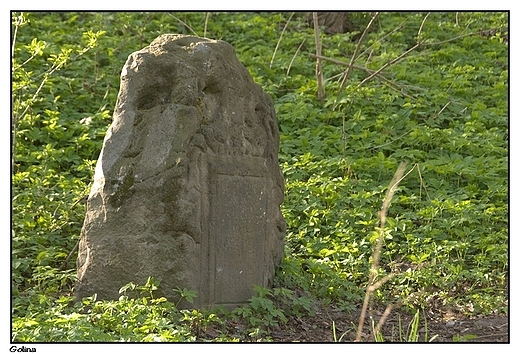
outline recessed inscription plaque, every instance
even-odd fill
[[[159,37],[148,46],[130,55],[122,71],[120,89],[112,123],[106,134],[87,204],[87,211],[78,249],[78,281],[74,290],[78,299],[97,294],[98,299],[116,299],[120,297],[119,289],[130,282],[144,285],[150,276],[161,283],[153,295],[179,302],[178,288],[197,291],[193,304],[182,298],[179,307],[212,307],[216,305],[231,306],[243,304],[254,295],[254,285],[270,287],[276,268],[282,260],[285,223],[280,208],[284,194],[283,176],[278,161],[279,133],[272,99],[252,79],[247,69],[239,62],[231,45],[226,42],[191,36],[167,34]]]
[[[236,303],[243,302],[243,298],[249,298],[254,295],[252,285],[264,286],[264,269],[260,266],[265,262],[266,226],[267,203],[265,183],[265,177],[231,176],[218,174],[215,182],[216,190],[212,203],[213,216],[210,225],[210,239],[215,241],[218,234],[219,242],[215,242],[215,259],[212,271],[214,276],[215,288],[214,300],[215,304]]]

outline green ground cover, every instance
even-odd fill
[[[13,146],[12,185],[12,341],[196,341],[210,324],[222,328],[216,341],[245,340],[224,330],[230,322],[246,321],[246,339],[270,340],[269,331],[293,316],[312,315],[315,303],[351,311],[363,303],[377,240],[382,231],[384,241],[373,281],[390,278],[374,290],[373,299],[378,304],[398,303],[412,313],[419,309],[448,308],[468,316],[508,313],[508,138],[508,72],[507,13],[382,13],[375,17],[369,30],[365,31],[374,13],[353,13],[350,18],[357,31],[331,35],[320,32],[324,97],[318,100],[318,88],[315,32],[303,13],[40,13],[12,13],[13,62],[12,71]],[[139,287],[143,294],[137,299],[124,296],[119,301],[105,302],[89,298],[75,304],[72,294],[75,278],[75,248],[83,221],[84,209],[78,201],[88,193],[94,169],[117,97],[120,71],[129,54],[146,46],[159,35],[166,33],[195,34],[229,42],[253,77],[274,99],[281,135],[279,160],[287,183],[283,212],[288,225],[284,261],[278,273],[274,289],[259,289],[249,304],[230,313],[177,310],[174,301],[153,297],[154,279]],[[383,231],[378,214],[393,175],[401,161],[408,165],[390,206]],[[180,296],[188,299],[195,295],[188,289],[178,289]],[[347,78],[346,74],[354,52],[356,56]]]

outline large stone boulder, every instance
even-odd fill
[[[272,99],[252,79],[247,70],[237,59],[232,46],[225,42],[190,36],[166,34],[159,37],[147,47],[130,55],[122,71],[120,90],[112,123],[106,135],[96,169],[80,240],[78,260],[78,282],[75,288],[76,298],[82,298],[96,293],[98,299],[118,299],[120,287],[130,282],[143,285],[150,276],[161,282],[156,294],[176,302],[179,294],[172,290],[178,287],[197,291],[195,307],[232,306],[242,304],[254,294],[253,285],[268,287],[282,258],[285,223],[280,210],[284,195],[283,177],[278,162],[279,133]]]

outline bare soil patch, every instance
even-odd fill
[[[425,339],[429,340],[435,336],[432,342],[471,342],[494,343],[509,343],[509,319],[507,315],[502,315],[471,318],[459,315],[443,315],[438,316],[428,315],[425,327],[425,320],[421,313],[419,329],[419,342],[425,342]],[[301,318],[290,318],[285,328],[280,331],[274,331],[270,334],[274,340],[282,342],[331,342],[335,341],[348,342],[355,341],[359,318],[359,313],[348,315],[342,311],[331,309],[327,313]],[[406,337],[406,331],[413,318],[412,314],[393,311],[382,326],[382,332],[385,342],[401,342],[400,337]],[[362,335],[362,342],[372,341],[371,335],[372,319],[377,325],[381,312],[366,319]],[[334,336],[333,322],[336,332],[336,340]],[[400,336],[399,327],[404,332]]]
[[[455,314],[450,311],[439,313],[426,313],[427,318],[425,322],[425,313],[420,313],[419,335],[418,342],[432,341],[432,343],[449,342],[509,343],[509,318],[507,314],[498,315],[469,317]],[[269,330],[267,335],[273,342],[303,342],[314,343],[337,342],[355,342],[360,311],[349,314],[332,306],[317,311],[315,316],[294,317],[288,318],[288,322],[279,328]],[[406,338],[408,326],[413,321],[413,315],[402,310],[397,309],[392,311],[382,326],[382,332],[385,342],[406,342]],[[246,323],[227,322],[225,331],[227,336],[236,338],[244,342],[249,342],[259,340],[249,336]],[[361,340],[363,342],[372,342],[372,320],[376,325],[384,311],[375,311],[374,315],[366,317]],[[222,333],[222,329],[210,326],[205,333],[200,333],[200,337],[210,341]],[[403,333],[399,334],[399,327]]]

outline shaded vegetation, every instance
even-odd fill
[[[316,35],[305,13],[12,13],[13,56],[12,61],[12,341],[228,341],[273,340],[272,329],[282,327],[292,317],[316,315],[316,308],[333,305],[346,313],[354,312],[362,304],[376,241],[380,233],[378,213],[393,174],[402,160],[408,162],[408,169],[400,183],[388,212],[377,279],[393,275],[374,292],[373,308],[394,302],[410,313],[455,312],[468,316],[508,314],[508,13],[382,13],[375,17],[369,31],[363,32],[375,14],[354,12],[348,18],[359,31],[331,34],[319,33],[322,72],[316,77]],[[145,46],[162,33],[195,34],[229,42],[256,82],[274,98],[281,134],[280,161],[287,184],[283,212],[288,225],[284,263],[278,272],[274,289],[259,289],[249,304],[230,313],[179,309],[165,298],[153,298],[153,273],[140,298],[130,300],[123,291],[121,301],[96,301],[94,296],[74,304],[72,294],[75,278],[75,249],[84,217],[82,199],[88,192],[98,154],[111,119],[118,91],[120,71],[129,54]],[[323,78],[324,100],[317,99],[317,81]],[[186,288],[178,291],[186,300],[195,295]]]

